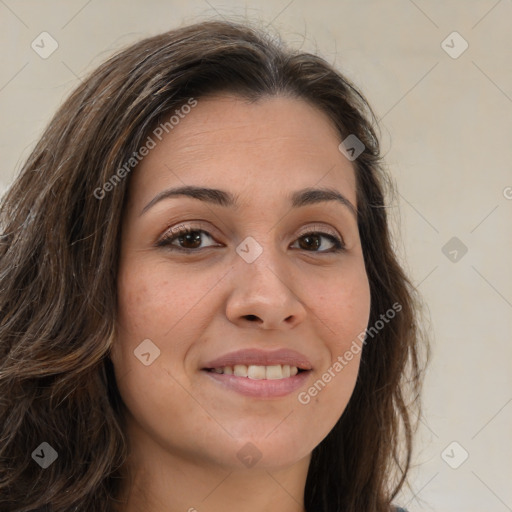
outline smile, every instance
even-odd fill
[[[284,365],[271,365],[267,366],[236,364],[238,365],[214,368],[210,370],[218,374],[233,375],[240,377],[244,377],[255,380],[277,380],[292,377],[298,374],[299,370],[296,366]]]
[[[256,366],[257,365],[236,365],[232,367],[229,366],[225,367],[210,369],[204,369],[202,373],[214,383],[221,390],[233,391],[239,394],[254,398],[267,399],[284,397],[295,392],[304,386],[311,373],[311,370],[302,370],[286,365]],[[289,376],[286,375],[289,370]]]

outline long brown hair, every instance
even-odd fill
[[[366,145],[364,152],[353,162],[357,180],[358,223],[371,293],[370,326],[395,303],[402,305],[400,313],[364,345],[357,383],[348,406],[332,431],[313,451],[304,496],[306,511],[389,512],[410,466],[415,414],[420,413],[420,391],[429,348],[419,326],[420,299],[394,255],[388,224],[385,195],[392,185],[385,173],[376,132],[376,118],[364,97],[345,77],[319,56],[291,50],[280,40],[248,24],[209,20],[139,41],[108,60],[86,78],[58,110],[0,205],[0,509],[21,512],[37,510],[106,512],[114,510],[121,483],[120,469],[129,455],[119,408],[121,401],[108,355],[116,332],[116,279],[120,242],[120,224],[130,173],[106,190],[104,186],[143,144],[154,125],[188,100],[219,92],[233,92],[252,101],[279,93],[306,100],[324,112],[338,129],[341,141],[351,133]],[[56,450],[59,461],[42,470],[31,455],[44,441]]]

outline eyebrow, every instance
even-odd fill
[[[182,186],[182,187],[167,189],[156,195],[142,210],[138,216],[141,216],[157,203],[165,199],[182,196],[193,198],[208,203],[224,207],[234,208],[238,207],[237,197],[229,192],[218,189],[196,186]],[[357,218],[357,210],[351,202],[343,195],[335,189],[327,188],[305,188],[292,193],[289,197],[292,208],[298,208],[318,203],[335,201],[343,205]]]

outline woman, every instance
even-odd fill
[[[417,410],[428,345],[419,334],[418,297],[392,251],[384,197],[386,183],[370,107],[353,85],[320,57],[293,51],[251,26],[213,20],[175,30],[136,43],[100,66],[75,90],[54,117],[2,203],[0,366],[1,425],[0,509],[12,511],[191,511],[244,510],[390,512],[410,466],[414,426],[412,406]]]

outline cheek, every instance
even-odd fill
[[[337,277],[333,277],[320,288],[316,296],[311,297],[310,304],[316,308],[312,311],[318,319],[316,325],[319,330],[317,334],[321,336],[330,356],[324,360],[315,375],[315,379],[299,396],[299,403],[310,411],[315,411],[308,420],[316,430],[326,436],[342,414],[351,396],[356,383],[363,345],[364,333],[368,325],[371,298],[369,282],[363,265],[357,264],[348,272],[340,273]]]
[[[179,328],[178,321],[192,310],[204,287],[204,283],[194,283],[191,275],[171,271],[166,265],[157,263],[148,264],[141,260],[140,264],[132,263],[120,268],[118,280],[118,314],[119,324],[125,335],[147,338],[152,336],[162,342],[174,327]]]
[[[358,267],[357,271],[344,274],[333,278],[320,289],[322,293],[318,293],[316,300],[311,300],[311,305],[315,307],[314,312],[320,321],[318,325],[323,329],[323,338],[327,344],[333,360],[344,353],[351,345],[366,329],[369,321],[371,297],[368,279],[365,270]]]
[[[148,339],[161,350],[161,334],[165,328],[169,330],[173,320],[174,304],[169,304],[169,297],[164,296],[165,281],[158,277],[157,271],[141,264],[137,265],[135,260],[124,262],[119,268],[117,288],[117,336],[112,349],[112,359],[117,371],[121,374],[143,365],[134,356],[134,351],[143,341]],[[163,315],[163,309],[166,304],[167,313]],[[154,368],[154,363],[150,366]]]
[[[120,274],[118,285],[118,321],[123,333],[132,333],[141,332],[144,326],[150,325],[150,314],[154,307],[154,297],[149,292],[150,286],[147,280],[134,276],[127,276]]]
[[[190,324],[185,321],[197,310],[192,307],[198,302],[200,283],[196,286],[191,285],[190,276],[180,278],[181,282],[170,278],[164,265],[150,265],[133,260],[128,264],[120,266],[118,277],[118,301],[117,305],[118,317],[118,335],[113,345],[111,357],[115,371],[117,384],[123,401],[132,415],[154,436],[159,435],[155,428],[154,417],[166,418],[169,423],[170,417],[165,416],[171,411],[177,416],[172,419],[174,427],[179,430],[181,421],[186,423],[187,413],[194,405],[180,383],[183,382],[182,365],[187,349],[187,333],[190,338]],[[138,348],[144,340],[150,363],[146,366],[133,352],[143,353]],[[150,340],[154,345],[148,344],[145,340]],[[198,317],[193,317],[192,322],[193,324]],[[175,290],[184,290],[178,294]]]
[[[117,290],[117,316],[118,334],[112,348],[111,358],[121,376],[135,369],[140,370],[141,363],[135,356],[134,352],[144,340],[150,340],[156,346],[155,353],[160,352],[154,363],[144,368],[149,369],[161,368],[174,373],[183,373],[183,363],[191,344],[202,335],[211,317],[207,301],[202,300],[219,279],[215,276],[206,280],[204,275],[194,277],[194,272],[178,271],[166,262],[152,260],[148,262],[143,255],[139,258],[127,258],[119,268]],[[168,376],[164,376],[164,380],[168,380]]]

